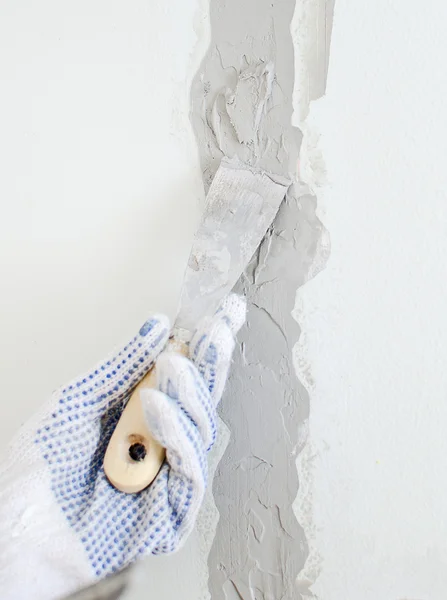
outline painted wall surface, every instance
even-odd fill
[[[313,527],[306,526],[310,546],[309,577],[317,580],[311,589],[320,600],[444,600],[447,593],[447,455],[446,448],[447,408],[447,292],[445,263],[447,254],[447,171],[444,164],[447,155],[446,70],[444,65],[446,4],[433,0],[422,4],[401,0],[371,3],[364,0],[336,0],[326,96],[312,105],[307,127],[313,145],[316,139],[327,168],[328,185],[318,189],[318,213],[331,236],[331,254],[325,270],[298,291],[296,314],[303,329],[295,358],[299,373],[311,395],[309,442],[300,459],[301,480],[308,479],[296,502],[297,511],[306,501],[312,503]],[[318,180],[321,167],[316,161],[307,172],[310,179]]]
[[[53,1],[3,0],[0,4],[0,160],[2,167],[0,181],[0,322],[1,340],[0,377],[3,395],[10,399],[6,418],[0,421],[2,444],[18,424],[60,384],[90,366],[117,345],[127,340],[153,310],[175,313],[183,271],[204,195],[195,143],[188,117],[190,80],[207,45],[206,29],[201,32],[201,15],[196,0],[183,0],[168,6],[165,2],[85,1],[62,2]]]
[[[50,0],[1,0],[0,5],[0,287],[0,377],[3,398],[0,425],[0,448],[4,447],[17,427],[61,384],[93,365],[114,347],[126,342],[154,310],[175,314],[182,277],[204,197],[196,143],[189,120],[189,92],[192,78],[208,44],[206,6],[195,0],[173,2],[138,0],[81,0],[62,2]],[[145,598],[149,584],[154,595],[198,599],[206,586],[206,553],[201,546],[203,537],[196,532],[182,554],[144,566],[140,585]],[[205,513],[203,528],[208,531]]]

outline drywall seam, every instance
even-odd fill
[[[209,587],[212,600],[295,600],[310,593],[303,577],[299,578],[308,554],[305,533],[295,514],[293,505],[298,493],[297,457],[304,445],[309,407],[308,392],[297,376],[293,364],[293,350],[300,333],[293,311],[297,287],[305,283],[315,269],[315,256],[322,256],[324,231],[316,214],[316,197],[297,175],[301,133],[291,125],[294,72],[294,51],[290,28],[295,6],[294,0],[275,2],[263,0],[212,0],[210,6],[211,44],[192,85],[191,116],[199,149],[205,188],[209,186],[222,156],[237,156],[246,162],[296,179],[274,223],[237,287],[248,298],[248,321],[241,333],[232,371],[220,409],[221,417],[232,435],[214,478],[214,498],[220,517],[209,559]],[[327,49],[327,30],[313,31],[317,44],[322,31]],[[329,2],[320,5],[323,16]],[[314,160],[310,157],[304,164],[311,166]],[[305,3],[310,12],[314,9],[311,3]],[[319,78],[327,67],[318,69]],[[301,469],[304,482],[306,473]]]

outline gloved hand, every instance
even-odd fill
[[[234,336],[245,320],[245,303],[239,296],[229,295],[224,301],[214,317],[204,319],[190,341],[190,359],[163,351],[169,335],[169,323],[165,316],[155,316],[145,323],[137,335],[121,350],[89,372],[56,392],[41,412],[24,426],[10,446],[5,461],[0,467],[0,597],[10,600],[49,600],[63,596],[127,565],[141,555],[171,552],[178,549],[191,531],[203,498],[207,479],[207,452],[213,444],[216,432],[216,406],[222,394],[234,345]],[[116,490],[106,479],[102,465],[108,442],[131,391],[156,361],[159,390],[148,390],[141,396],[151,434],[166,448],[166,461],[150,487],[136,494],[125,494]]]

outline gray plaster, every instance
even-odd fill
[[[220,416],[231,430],[231,439],[215,475],[213,491],[220,518],[209,560],[209,583],[212,600],[296,600],[310,594],[309,589],[297,588],[297,577],[307,558],[306,539],[292,509],[299,485],[295,461],[304,441],[298,434],[309,414],[309,398],[293,369],[292,350],[299,337],[299,328],[292,316],[297,288],[305,282],[315,255],[322,228],[316,216],[316,199],[297,184],[291,188],[272,227],[235,289],[246,294],[249,305],[247,323],[241,333],[232,371],[220,409]],[[205,187],[209,187],[222,155],[237,156],[248,163],[285,176],[296,177],[301,133],[291,126],[294,61],[290,25],[295,5],[294,0],[211,0],[211,45],[192,85],[192,121],[198,143]],[[324,77],[327,69],[328,21],[325,17],[325,28],[315,32],[316,44],[322,35],[325,51],[316,58],[317,79]],[[253,95],[263,107],[260,114],[254,114],[250,100]],[[311,93],[314,97],[325,88],[320,82]],[[332,2],[320,2],[323,16],[327,5],[332,10]]]

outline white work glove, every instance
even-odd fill
[[[144,324],[137,335],[121,350],[89,372],[56,392],[40,413],[23,427],[10,446],[5,461],[0,466],[0,598],[7,600],[51,600],[60,597],[124,567],[142,555],[171,552],[179,548],[191,531],[204,496],[207,478],[207,452],[213,444],[216,432],[216,406],[221,397],[235,343],[234,336],[245,320],[245,301],[231,294],[224,301],[214,317],[204,319],[190,341],[190,359],[163,351],[169,335],[168,318],[157,315]],[[131,391],[157,360],[158,390],[144,391],[142,399],[149,428],[154,436],[166,449],[166,461],[150,487],[136,494],[125,494],[116,490],[106,479],[103,468],[103,457],[112,433]]]

